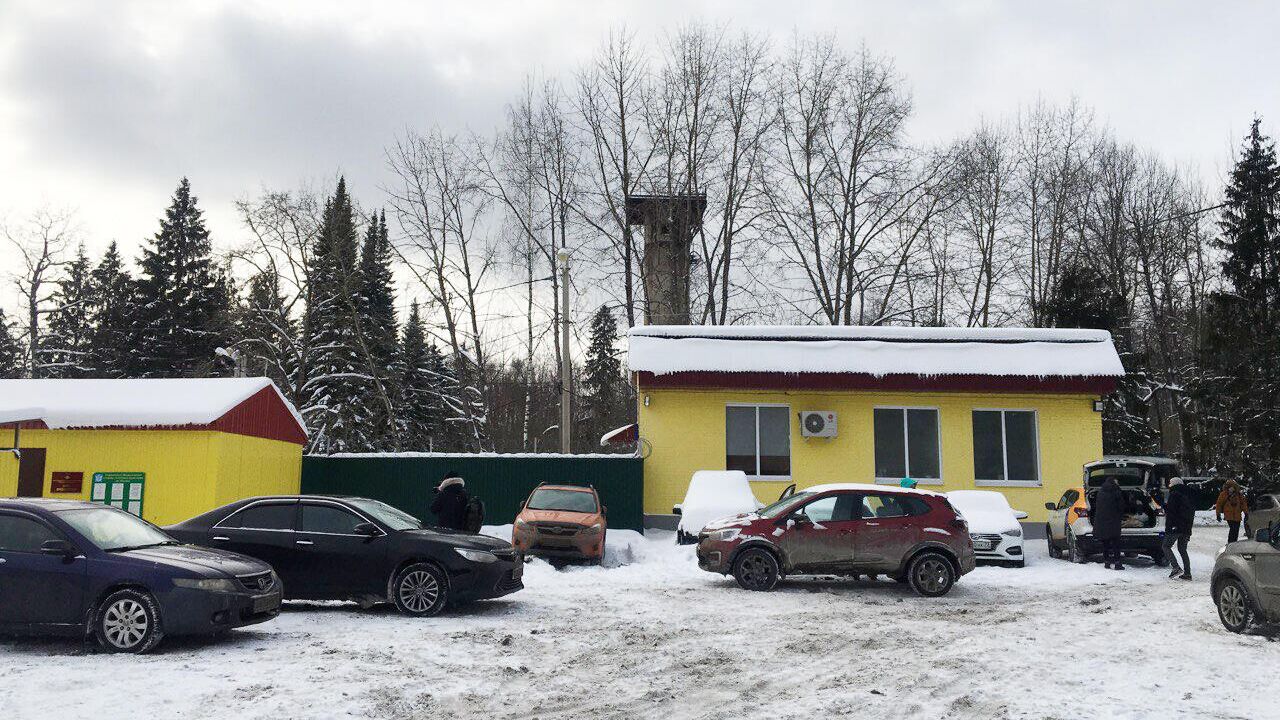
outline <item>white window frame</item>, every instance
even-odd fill
[[[872,451],[873,473],[875,468],[874,425],[874,410],[903,410],[904,467],[908,477],[912,478],[919,485],[931,485],[938,486],[946,484],[943,478],[918,478],[910,473],[910,462],[909,453],[910,445],[907,415],[907,410],[933,410],[937,416],[937,453],[940,477],[943,473],[943,459],[941,439],[942,435],[942,423],[940,407],[932,406],[874,405],[873,409],[872,426]],[[875,476],[875,484],[895,485],[899,484],[903,478],[888,478]]]
[[[792,434],[790,405],[785,403],[765,403],[731,402],[726,404],[726,423],[727,423],[727,409],[731,407],[741,407],[755,409],[755,451],[756,475],[747,475],[747,479],[751,482],[766,482],[787,481],[791,480],[792,475],[764,475],[758,474],[760,470],[760,426],[758,409],[764,407],[774,407],[787,409],[787,429],[788,466],[790,469],[793,458],[792,449]],[[726,424],[725,446],[725,457],[727,461],[728,447],[727,425]]]
[[[1038,411],[1034,408],[984,407],[973,407],[970,412],[971,428],[971,438],[975,432],[972,422],[972,413],[977,412],[999,412],[1001,416],[1001,432],[1003,473],[1006,479],[1002,480],[978,479],[976,475],[976,464],[974,468],[974,482],[976,487],[1043,487],[1043,472],[1040,442]],[[1005,417],[1006,412],[1027,412],[1032,415],[1035,459],[1035,465],[1038,479],[1033,481],[1027,480],[1008,480],[1008,452]]]

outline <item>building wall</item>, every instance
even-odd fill
[[[1102,457],[1102,416],[1091,408],[1095,395],[935,393],[881,393],[862,391],[781,392],[777,391],[674,389],[641,389],[638,415],[641,438],[647,443],[645,463],[645,513],[668,514],[682,499],[694,470],[725,469],[725,405],[732,403],[769,403],[790,405],[791,445],[791,480],[751,482],[758,500],[772,502],[793,481],[799,488],[827,482],[874,482],[873,409],[879,406],[937,407],[939,411],[942,484],[921,484],[922,488],[937,490],[974,489],[972,414],[973,409],[1029,409],[1037,411],[1041,487],[980,487],[1003,492],[1014,508],[1029,513],[1028,523],[1046,519],[1045,502],[1056,501],[1067,487],[1079,481],[1083,463]],[[808,410],[826,410],[838,412],[838,438],[802,438],[797,413]]]
[[[153,430],[24,430],[21,435],[22,447],[47,448],[43,495],[68,499],[89,499],[94,472],[145,472],[143,518],[158,524],[172,524],[244,496],[282,492],[297,493],[300,481],[301,445],[211,431]],[[52,472],[77,471],[85,474],[81,493],[52,493]],[[0,496],[16,495],[17,462],[10,454],[0,457]]]

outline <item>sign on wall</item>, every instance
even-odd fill
[[[54,471],[51,475],[51,493],[73,493],[78,494],[82,492],[83,488],[83,472],[68,472]]]
[[[93,475],[93,483],[90,497],[91,501],[116,507],[140,517],[142,517],[145,479],[145,472],[98,472]]]

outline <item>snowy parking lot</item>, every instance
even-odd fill
[[[401,618],[385,606],[362,612],[353,604],[290,604],[277,620],[216,639],[168,639],[155,653],[141,657],[108,655],[74,640],[0,640],[0,704],[6,718],[448,718],[677,718],[859,716],[867,717],[1044,718],[1113,717],[1264,718],[1280,714],[1269,692],[1280,650],[1267,633],[1235,637],[1221,628],[1208,595],[1208,571],[1226,529],[1200,526],[1192,540],[1194,581],[1169,581],[1165,571],[1141,560],[1123,573],[1048,559],[1042,541],[1030,541],[1027,568],[979,567],[943,599],[920,599],[892,581],[796,579],[772,593],[747,593],[725,578],[698,571],[691,547],[675,547],[670,533],[613,534],[615,567],[555,570],[541,561],[528,565],[525,591],[426,620]]]

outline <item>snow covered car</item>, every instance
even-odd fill
[[[1223,626],[1231,632],[1240,633],[1261,622],[1280,622],[1280,527],[1258,529],[1253,537],[1224,546],[1217,556],[1210,583],[1211,592]]]
[[[994,491],[970,490],[959,490],[946,493],[948,499],[967,522],[977,561],[994,561],[1020,567],[1025,565],[1022,530],[1019,520],[1026,518],[1028,513],[1013,510],[1002,493]]]
[[[700,533],[697,554],[701,569],[733,576],[741,588],[759,591],[771,590],[783,576],[795,574],[886,575],[905,583],[923,597],[946,595],[960,576],[974,570],[975,560],[967,524],[942,494],[922,490],[858,484],[832,484],[809,487],[760,510],[707,524]]]
[[[736,471],[696,471],[693,475],[683,502],[672,509],[680,518],[677,528],[677,543],[682,544],[692,544],[696,542],[699,531],[708,523],[723,518],[753,511],[764,505],[756,499],[744,472]]]
[[[1101,543],[1093,537],[1090,510],[1097,492],[1108,478],[1115,478],[1123,492],[1127,507],[1123,520],[1119,548],[1122,553],[1146,555],[1162,566],[1165,561],[1162,550],[1163,524],[1159,519],[1163,512],[1157,501],[1167,486],[1168,478],[1176,475],[1176,462],[1162,458],[1112,457],[1085,465],[1082,485],[1067,489],[1057,503],[1045,503],[1049,511],[1046,526],[1048,550],[1051,557],[1068,559],[1077,563],[1085,563],[1090,556],[1101,553]]]

